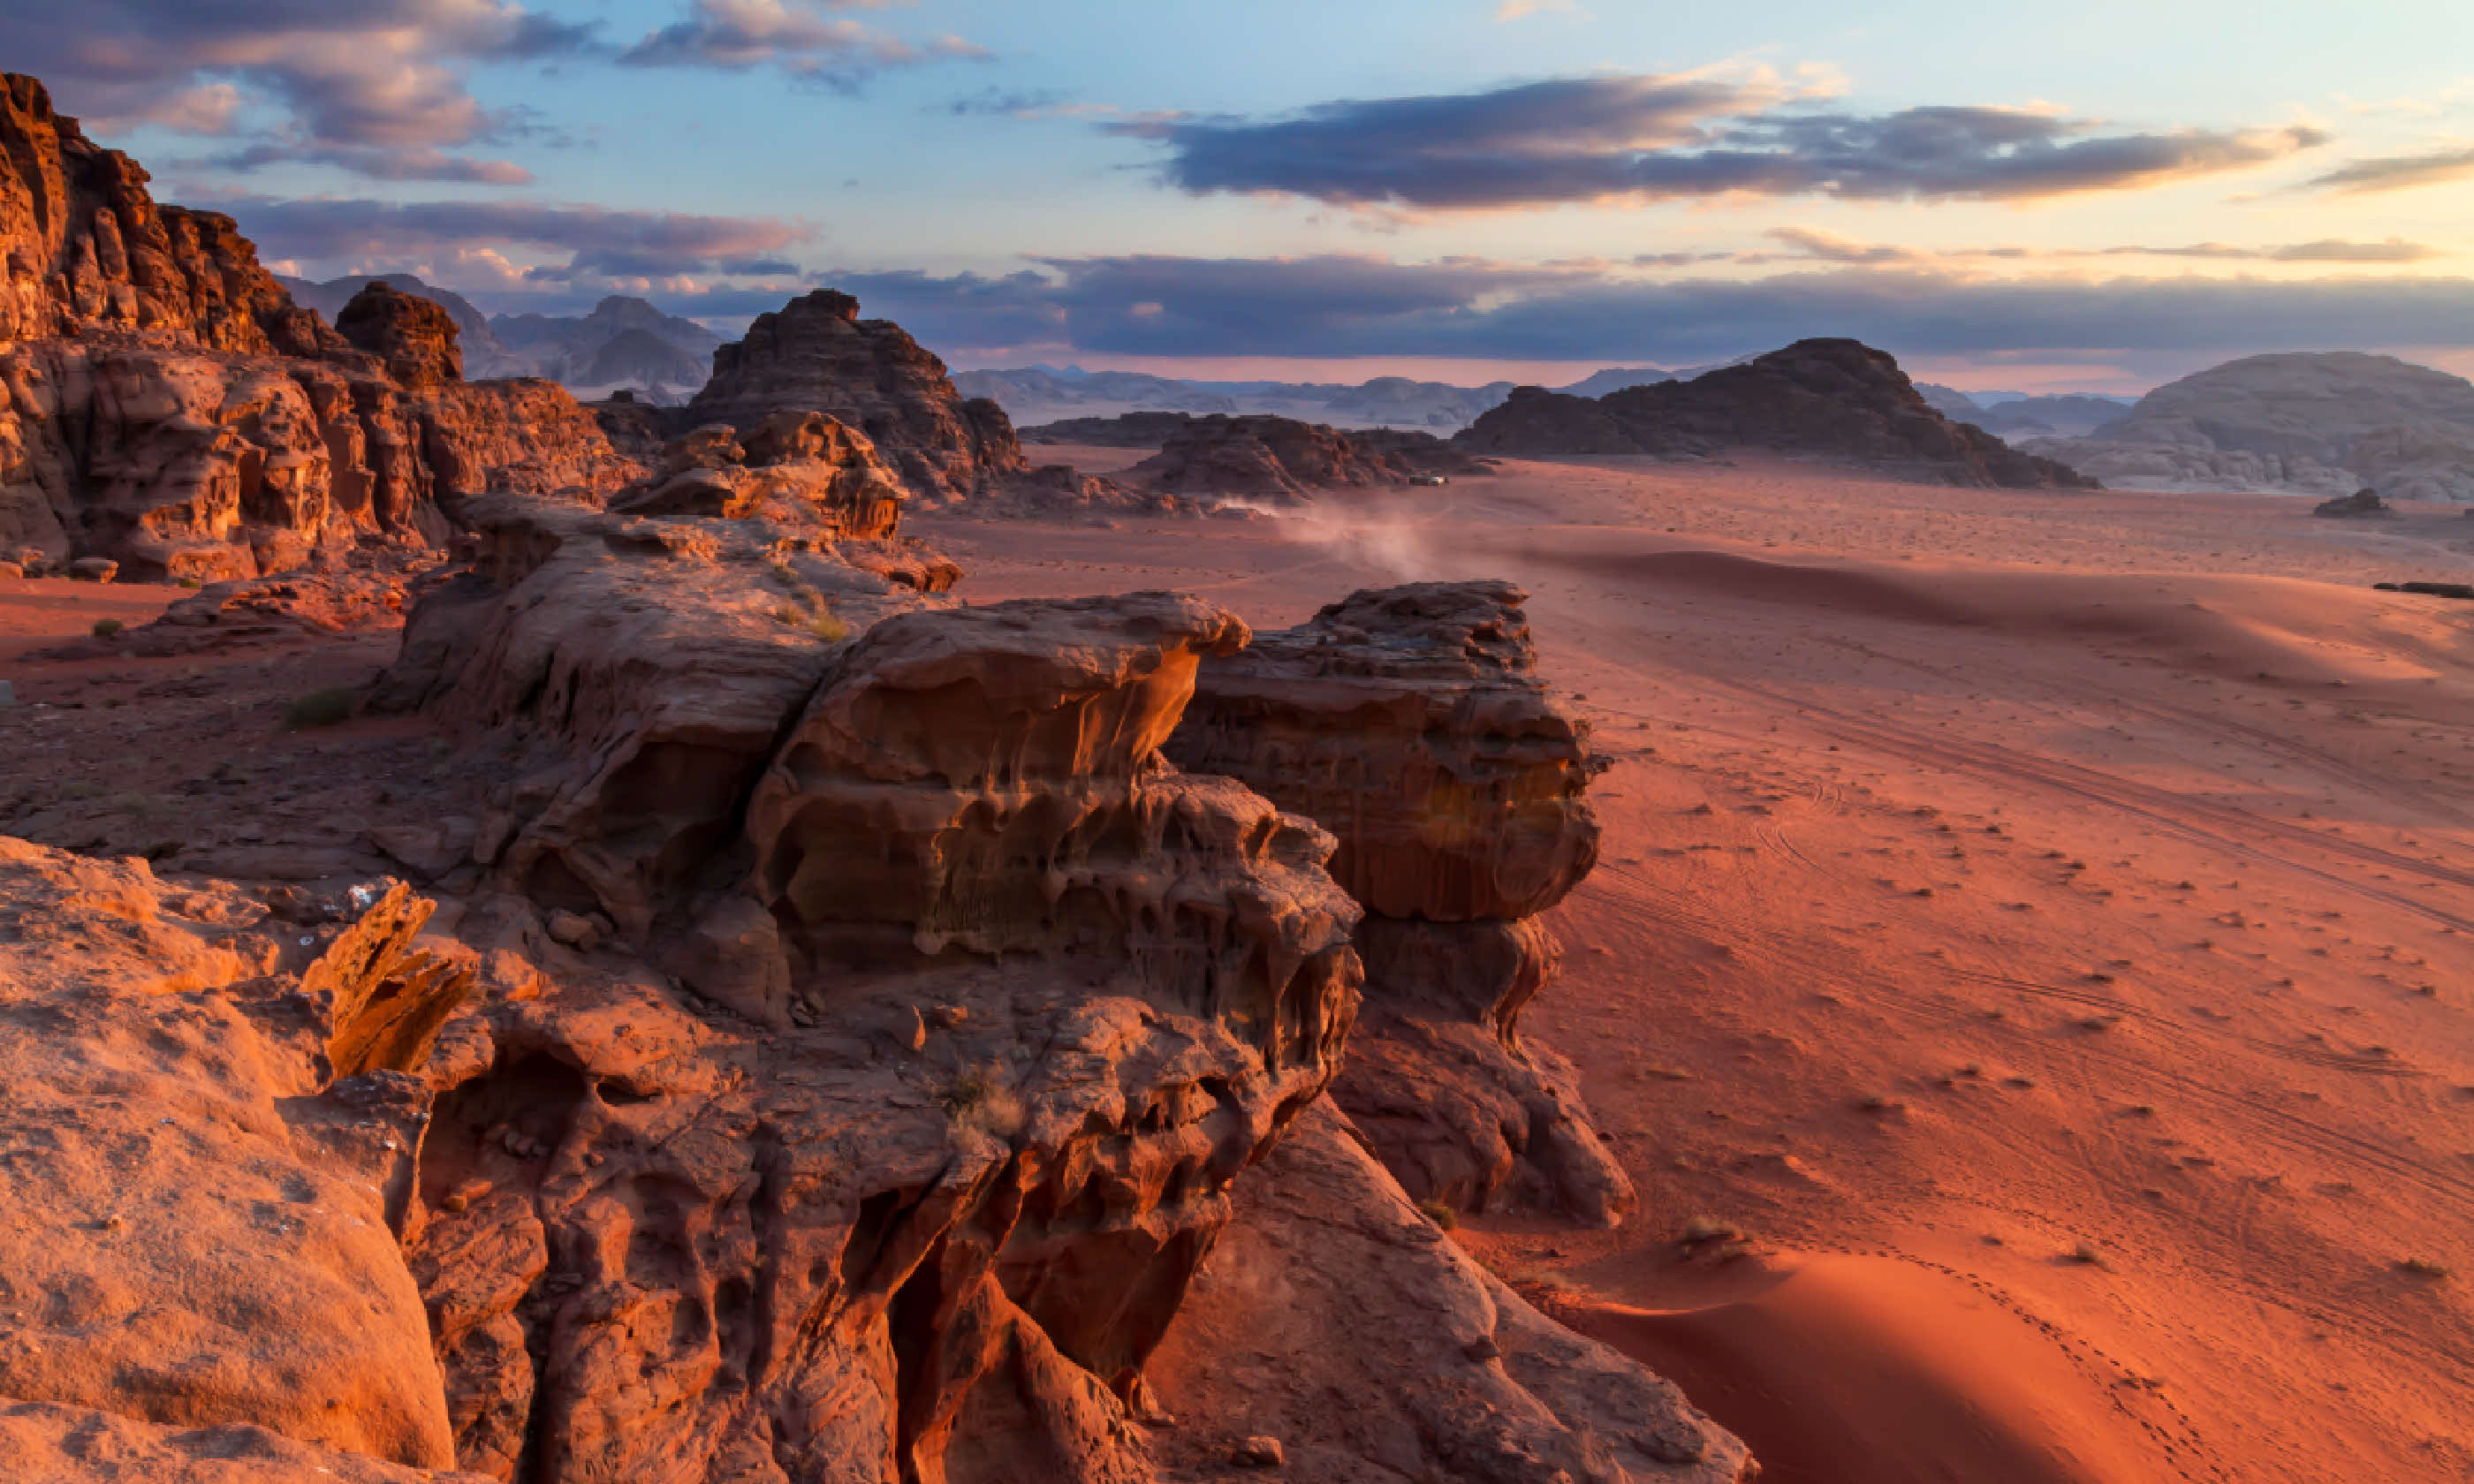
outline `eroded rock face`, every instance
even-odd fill
[[[416,610],[385,704],[421,704],[457,730],[471,765],[515,779],[470,847],[503,894],[477,901],[460,931],[526,957],[590,945],[596,913],[619,945],[666,965],[690,993],[630,957],[490,1006],[441,1040],[443,1102],[413,1263],[433,1304],[460,1461],[502,1477],[730,1479],[761,1462],[788,1477],[886,1480],[1151,1479],[1146,1444],[1130,1424],[1145,1363],[1229,1210],[1228,1186],[1332,1077],[1358,1000],[1353,904],[1324,872],[1331,837],[1228,779],[1181,778],[1158,758],[1203,655],[1243,643],[1245,626],[1212,605],[1166,594],[953,610],[849,565],[862,541],[791,548],[764,521],[625,519],[513,498],[476,503],[482,571]],[[781,622],[764,581],[826,591],[850,638]],[[680,461],[730,455],[713,437],[678,446]]]
[[[754,321],[743,339],[715,351],[713,375],[689,405],[689,421],[720,422],[750,431],[777,412],[822,412],[864,433],[921,498],[937,502],[982,495],[1028,467],[1009,420],[992,400],[963,401],[940,362],[891,321],[859,319],[859,300],[834,290],[817,290]]]
[[[394,380],[410,391],[424,392],[464,378],[463,357],[458,346],[459,328],[449,311],[429,299],[400,292],[383,280],[374,279],[357,293],[338,315],[335,329],[356,348],[376,358]]]
[[[2095,483],[2064,465],[2020,452],[1977,427],[1947,419],[1928,404],[1890,356],[1851,339],[1812,339],[1698,377],[1631,386],[1593,400],[1524,387],[1455,438],[1459,446],[1484,454],[1540,457],[1590,454],[1704,456],[1729,446],[1749,446],[1842,461],[1935,483],[2013,488],[2086,488]]]
[[[1162,1439],[1161,1480],[1217,1484],[1249,1475],[1227,1465],[1237,1439],[1260,1433],[1279,1440],[1288,1476],[1326,1484],[1395,1484],[1406,1479],[1497,1484],[1564,1480],[1609,1484],[1738,1484],[1756,1473],[1742,1445],[1692,1407],[1674,1386],[1548,1319],[1472,1261],[1417,1209],[1327,1100],[1307,1111],[1245,1184],[1237,1215],[1201,1270],[1151,1368],[1159,1401],[1185,1424]]]
[[[170,1430],[254,1424],[313,1446],[431,1470],[452,1464],[451,1437],[420,1298],[399,1254],[429,1098],[415,1075],[424,1037],[392,1035],[458,1002],[467,980],[404,956],[420,912],[400,895],[387,898],[378,922],[324,945],[233,889],[171,887],[135,859],[109,863],[0,837],[0,919],[11,941],[0,964],[0,1052],[11,1071],[0,1093],[0,1447],[37,1447],[49,1424],[12,1403],[95,1410]],[[177,1456],[181,1443],[150,1433],[148,1446]]]
[[[574,399],[549,382],[447,383],[416,397],[388,378],[328,362],[254,358],[202,351],[49,341],[0,350],[0,547],[36,546],[56,562],[95,555],[119,562],[124,579],[217,581],[284,571],[370,537],[439,546],[451,530],[439,502],[494,488],[608,491],[631,478],[638,467],[618,456]]]
[[[1370,914],[1358,932],[1369,1000],[1336,1095],[1413,1195],[1479,1210],[1504,1200],[1561,1207],[1592,1221],[1613,1223],[1632,1205],[1631,1185],[1598,1141],[1566,1064],[1517,1036],[1519,1010],[1551,978],[1559,950],[1535,915],[1557,903],[1595,864],[1599,830],[1584,793],[1596,769],[1583,726],[1555,705],[1535,674],[1536,656],[1516,586],[1485,582],[1419,585],[1356,593],[1295,629],[1259,635],[1248,651],[1207,664],[1169,753],[1182,767],[1234,777],[1340,836],[1332,873]]]
[[[346,347],[312,313],[301,309],[257,261],[255,249],[227,215],[155,204],[146,188],[148,174],[128,156],[85,139],[74,119],[56,114],[44,85],[32,77],[0,72],[0,342],[72,335],[88,328],[157,332],[213,350],[254,355],[319,356]]]
[[[895,536],[908,491],[866,437],[823,413],[777,412],[741,439],[722,423],[700,428],[664,445],[655,475],[610,496],[609,509],[618,514],[734,519],[764,518],[779,523],[817,525],[838,536],[878,540]]]

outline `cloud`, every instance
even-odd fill
[[[2392,237],[2377,243],[2327,238],[2297,244],[2246,247],[2212,242],[2176,246],[2125,245],[2093,249],[2034,249],[2017,246],[1928,250],[1901,245],[1862,243],[1812,228],[1786,227],[1763,233],[1788,251],[1705,254],[1668,254],[1633,260],[1642,266],[1718,260],[1753,265],[1797,259],[1866,266],[1962,262],[1970,259],[2023,260],[2064,260],[2127,256],[2153,256],[2274,262],[2379,264],[2408,263],[2453,255],[2443,250]]]
[[[2448,182],[2474,177],[2474,147],[2406,156],[2360,159],[2309,180],[2303,188],[2349,195],[2371,194]]]
[[[1403,265],[1368,257],[1223,259],[1147,256],[1042,259],[1041,271],[1001,275],[837,272],[814,276],[859,295],[873,313],[895,318],[932,346],[955,351],[1037,345],[1116,355],[1332,358],[1368,357],[1672,364],[1718,360],[1816,335],[1851,335],[1903,355],[2141,353],[2159,360],[2301,348],[2474,346],[2474,281],[2463,277],[2346,276],[2309,280],[2200,276],[1996,280],[1932,267],[1832,267],[1749,279],[1647,278],[1587,264],[1557,268],[1467,260]]]
[[[791,75],[847,86],[876,68],[957,58],[984,59],[986,50],[952,35],[916,43],[825,11],[882,8],[883,0],[692,0],[685,18],[647,36],[620,56],[622,64],[648,67],[696,66],[740,69],[775,64]]]
[[[653,278],[697,275],[767,276],[797,273],[780,254],[814,237],[813,227],[771,218],[620,210],[599,206],[511,202],[392,202],[327,199],[279,200],[241,198],[217,203],[237,217],[270,257],[379,270],[487,249],[568,254],[566,260],[523,270],[534,280],[563,282],[606,278]]]
[[[1562,13],[1584,17],[1586,13],[1574,0],[1502,0],[1495,12],[1494,19],[1500,23],[1508,23],[1543,13]]]
[[[1188,193],[1272,192],[1348,205],[1390,204],[1443,210],[1544,206],[1580,202],[1705,197],[1734,193],[1869,200],[2025,200],[2134,188],[2270,163],[2327,141],[2316,128],[2104,133],[2097,123],[2033,108],[1924,106],[1878,116],[1808,111],[1809,103],[1763,73],[1741,80],[1688,73],[1564,79],[1473,93],[1326,103],[1276,121],[1188,115],[1103,125],[1104,130],[1166,145],[1165,180]]]
[[[44,77],[70,109],[103,132],[148,123],[204,134],[231,135],[253,103],[280,115],[258,133],[258,148],[386,179],[454,179],[500,183],[518,178],[514,167],[492,161],[446,162],[446,150],[502,140],[523,131],[520,114],[484,108],[466,87],[463,69],[472,62],[542,60],[594,51],[593,26],[570,24],[504,0],[373,0],[349,6],[286,0],[246,5],[178,0],[81,0],[75,4],[11,8],[11,62]]]

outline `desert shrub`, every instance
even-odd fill
[[[284,709],[284,722],[287,730],[298,730],[336,725],[350,718],[357,706],[358,692],[351,687],[327,687],[295,698]]]
[[[98,638],[109,638],[123,631],[125,626],[122,620],[111,618],[97,619],[91,627],[91,634]]]
[[[1435,1226],[1444,1231],[1455,1230],[1458,1224],[1459,1213],[1452,1208],[1440,1200],[1430,1198],[1418,1202],[1418,1208]]]

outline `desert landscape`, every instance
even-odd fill
[[[1872,103],[1831,62],[1626,73],[1572,48],[1649,45],[1631,19],[1521,0],[1460,24],[1438,89],[1205,112],[1018,89],[925,96],[934,75],[1040,76],[1053,36],[812,5],[684,0],[667,25],[497,5],[269,19],[109,0],[112,17],[21,17],[30,72],[0,73],[0,1479],[36,1484],[2438,1484],[2474,1472],[2474,406],[2437,247],[2401,235],[2171,247],[2188,220],[2396,222],[2378,203],[2474,174],[2392,120],[2447,117],[2462,89],[2243,131],[2013,106]],[[744,186],[700,119],[621,131],[594,112],[614,78],[821,136],[823,119],[913,122],[835,188],[880,251],[924,221],[942,267],[803,267],[815,222],[696,209]],[[2142,195],[2177,203],[2119,247],[1888,244],[1758,214],[1792,199],[1842,225]],[[1021,198],[990,169],[1073,203],[1080,255],[954,248],[947,199],[1021,227]],[[1249,218],[1252,258],[1136,251]],[[593,180],[623,138],[628,205],[539,195]],[[1019,129],[1077,130],[1087,155],[1006,156]]]

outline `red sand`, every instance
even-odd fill
[[[1616,767],[1599,785],[1605,863],[1557,915],[1567,969],[1526,1023],[1574,1058],[1644,1197],[1639,1217],[1615,1233],[1497,1217],[1464,1224],[1463,1240],[1509,1277],[1562,1286],[1586,1324],[1691,1382],[1787,1479],[2464,1480],[2474,1459],[2474,605],[2368,590],[2372,580],[2468,578],[2474,523],[2442,507],[2369,529],[2313,519],[2301,499],[1925,489],[1775,462],[1685,467],[1524,465],[1424,497],[1333,494],[1303,518],[1259,523],[1124,521],[1117,529],[919,521],[965,565],[965,599],[1176,586],[1207,592],[1265,626],[1291,623],[1356,585],[1496,574],[1526,584],[1550,680],[1580,696]],[[1707,1260],[1684,1261],[1673,1235],[1698,1214],[1740,1225],[1795,1276],[1758,1298],[1710,1306]]]
[[[1334,494],[1303,516],[1274,521],[913,522],[963,562],[965,600],[1178,586],[1211,594],[1261,625],[1290,624],[1358,585],[1502,574],[1526,584],[1550,679],[1576,696],[1616,766],[1598,786],[1605,862],[1557,916],[1567,966],[1526,1022],[1570,1056],[1643,1196],[1639,1216],[1613,1233],[1497,1216],[1464,1223],[1460,1238],[1513,1280],[1555,1289],[1575,1321],[1676,1374],[1790,1480],[2444,1481],[2474,1471],[2474,604],[2369,591],[2371,580],[2474,577],[2474,523],[2444,508],[2365,528],[2311,519],[2300,499],[1935,490],[1775,463],[1530,465],[1416,496]],[[382,639],[153,660],[26,661],[25,651],[163,607],[178,589],[0,583],[0,670],[21,701],[0,728],[34,773],[193,810],[181,779],[244,752],[260,771],[370,768],[373,747],[451,767],[414,735],[281,732],[286,698],[369,676]],[[230,802],[274,842],[358,828],[355,819],[294,818],[281,790]],[[1686,1254],[1673,1238],[1696,1215],[1745,1229],[1758,1255],[1730,1264]]]

